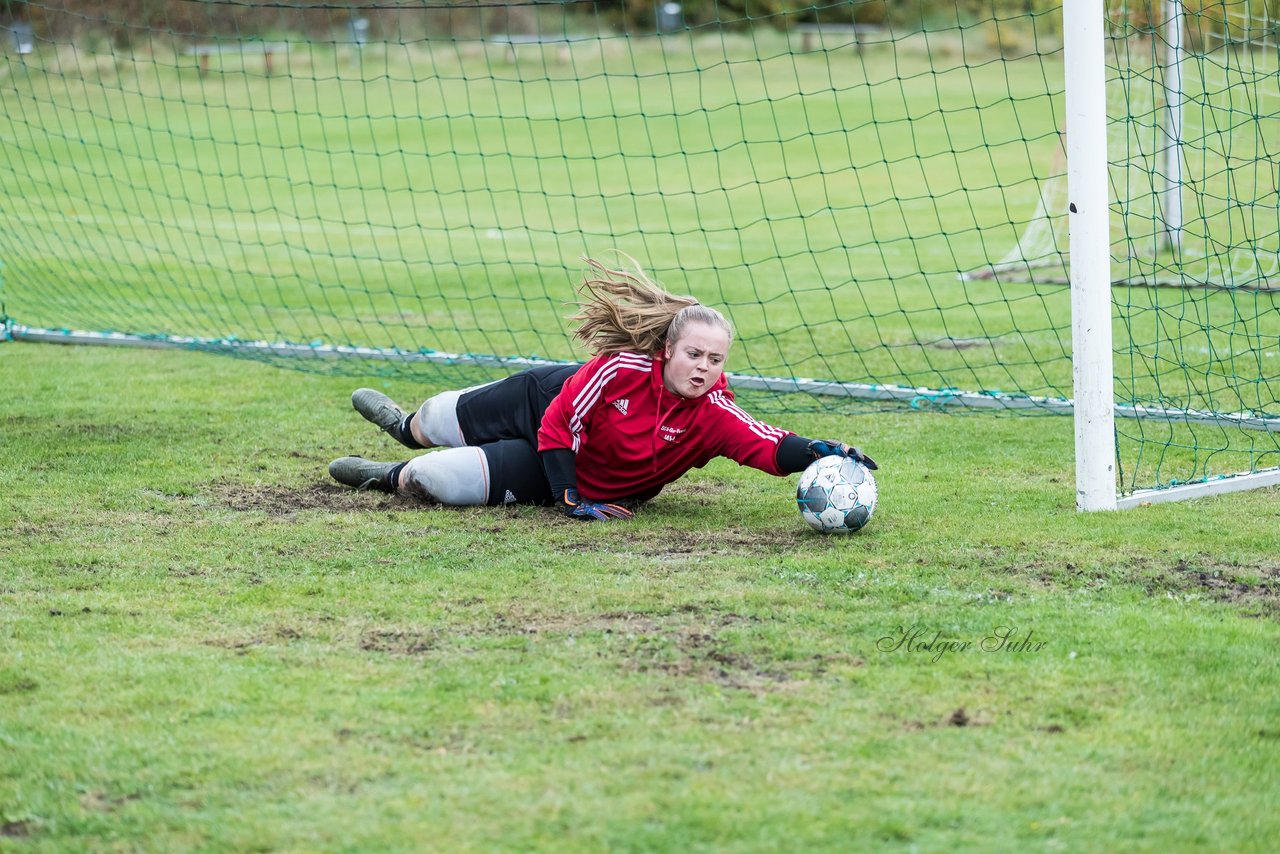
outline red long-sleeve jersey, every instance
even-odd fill
[[[583,498],[601,501],[632,497],[649,498],[688,471],[721,455],[774,475],[786,474],[776,463],[777,444],[789,433],[755,419],[735,404],[723,374],[707,394],[689,400],[667,390],[663,381],[663,359],[632,352],[597,355],[570,377],[544,414],[538,434],[538,451],[566,448],[575,451],[578,492]]]

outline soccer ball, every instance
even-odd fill
[[[797,503],[804,521],[817,531],[825,533],[851,533],[864,527],[871,518],[877,499],[876,483],[870,471],[864,465],[845,457],[831,454],[814,462],[802,473],[797,490]]]

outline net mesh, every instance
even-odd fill
[[[1071,393],[1061,10],[1050,2],[764,3],[758,13],[725,3],[364,4],[39,0],[0,5],[8,31],[0,61],[0,270],[5,314],[21,326],[149,335],[314,370],[402,375],[458,385],[538,359],[577,360],[564,319],[586,257],[634,256],[664,286],[725,309],[737,327],[734,374],[792,381],[931,407],[950,403],[1062,412]],[[1116,442],[1126,491],[1277,465],[1277,421],[1280,93],[1274,2],[1186,3],[1173,64],[1163,4],[1110,4],[1108,59],[1117,399],[1122,415]],[[762,411],[855,406],[851,399],[788,393],[752,401]]]

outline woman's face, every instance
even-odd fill
[[[724,329],[704,323],[695,322],[687,324],[679,340],[666,343],[663,376],[666,389],[684,398],[696,398],[707,392],[718,380],[722,374],[730,343],[729,335]]]

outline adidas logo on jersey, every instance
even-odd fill
[[[613,401],[613,405],[621,414],[626,415],[628,410],[629,399],[624,398]]]
[[[509,489],[505,491],[504,498],[504,504],[516,503],[517,499],[513,492]]]

